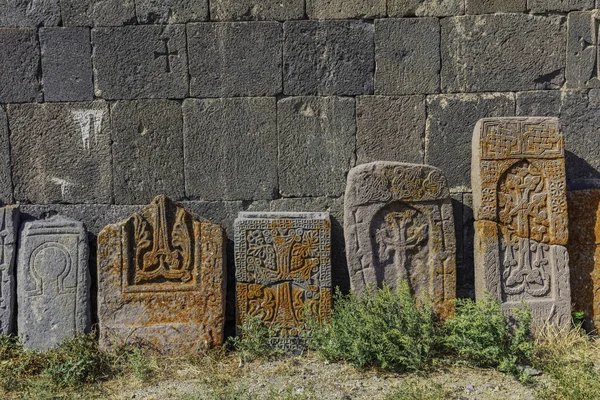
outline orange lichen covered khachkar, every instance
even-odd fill
[[[474,132],[472,170],[473,206],[475,218],[475,279],[476,297],[481,299],[486,291],[502,302],[503,308],[507,313],[524,302],[531,310],[535,327],[549,322],[562,326],[569,326],[571,321],[571,301],[569,279],[569,259],[566,246],[568,240],[564,141],[557,118],[533,117],[486,118],[479,121]]]
[[[278,337],[272,340],[274,346],[290,350],[304,349],[305,345],[303,337],[308,331],[306,311],[321,322],[331,314],[331,303],[330,221],[328,213],[240,213],[235,222],[235,237],[237,316],[238,327],[250,316],[258,317],[266,326],[277,330]]]
[[[581,311],[585,312],[584,327],[591,331],[600,329],[600,189],[577,190],[568,192],[569,222],[569,236],[568,247],[570,258],[571,288],[574,311]]]
[[[168,354],[194,353],[202,349],[222,344],[224,339],[225,287],[225,234],[221,227],[187,212],[184,208],[164,196],[158,196],[151,204],[125,221],[104,228],[98,238],[98,306],[101,344],[105,346],[140,343],[157,352]]]

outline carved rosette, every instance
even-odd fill
[[[318,320],[324,320],[330,315],[331,305],[330,219],[327,213],[269,213],[263,214],[241,213],[235,224],[235,235],[237,318],[239,327],[249,315],[260,318],[264,324],[276,330],[279,337],[273,344],[291,350],[303,346],[303,338],[308,332],[307,313]]]
[[[98,256],[99,274],[99,310],[101,333],[104,344],[141,341],[161,352],[170,353],[187,353],[222,344],[225,306],[225,236],[222,228],[190,213],[164,196],[158,196],[151,204],[125,221],[105,228],[99,236]]]
[[[394,288],[401,279],[407,281],[418,302],[432,301],[437,312],[443,317],[451,311],[456,292],[455,243],[452,207],[445,177],[439,169],[430,166],[390,162],[376,162],[358,166],[350,171],[345,199],[345,228],[346,250],[352,289],[358,293],[368,286],[379,287],[384,283]]]
[[[482,120],[476,125],[473,142],[472,183],[476,233],[475,232],[476,294],[480,298],[486,291],[503,301],[506,312],[524,301],[528,303],[537,319],[536,323],[551,321],[561,323],[569,319],[561,313],[569,313],[570,295],[568,291],[568,256],[564,247],[568,240],[565,173],[564,160],[564,141],[556,118],[497,118]]]

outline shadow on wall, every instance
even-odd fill
[[[600,173],[586,161],[570,151],[565,151],[566,174],[567,186],[567,191],[575,190],[579,190],[595,188],[600,188]]]

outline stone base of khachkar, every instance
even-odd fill
[[[125,221],[104,228],[98,238],[98,307],[101,345],[106,346],[137,343],[157,352],[172,354],[194,353],[202,349],[222,344],[224,339],[225,287],[225,235],[222,228],[190,213],[164,196],[158,196],[151,204]]]
[[[17,248],[17,241],[19,217],[19,206],[7,206],[0,209],[0,334],[6,335],[14,332],[14,319],[16,299],[15,286],[15,264]]]
[[[272,341],[274,345],[289,350],[303,349],[306,345],[303,337],[308,333],[307,312],[320,322],[330,316],[331,306],[330,218],[328,213],[240,213],[235,223],[236,303],[238,329],[249,316],[257,317],[268,327],[276,329],[278,337]]]
[[[566,247],[568,237],[564,145],[557,118],[492,118],[479,121],[474,131],[472,169],[473,207],[475,218],[475,276],[476,296],[479,300],[487,292],[503,303],[503,309],[507,312],[524,302],[532,312],[534,327],[549,323],[568,328],[571,322],[571,302],[569,278],[569,259]]]
[[[83,223],[58,216],[45,220],[24,222],[20,236],[17,267],[18,331],[24,347],[28,349],[47,350],[80,333],[88,331],[91,323],[90,308],[90,278],[88,266],[88,251],[87,234]]]
[[[600,189],[572,191],[568,193],[569,221],[569,238],[568,247],[570,258],[571,287],[573,311],[581,311],[585,312],[584,328],[590,330],[600,330]]]
[[[455,238],[452,206],[445,178],[440,170],[431,166],[390,162],[375,162],[354,167],[349,173],[345,201],[345,231],[346,251],[352,289],[356,292],[361,292],[367,287],[381,287],[384,282],[394,289],[400,280],[405,280],[418,301],[432,301],[436,311],[444,318],[450,311],[456,295]]]

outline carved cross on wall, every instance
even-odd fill
[[[164,44],[164,50],[163,52],[159,52],[155,51],[154,54],[154,58],[157,59],[160,57],[165,57],[166,61],[166,67],[165,72],[170,73],[171,71],[171,66],[170,57],[173,56],[177,56],[178,58],[178,51],[170,51],[169,48],[169,38],[163,38],[162,40]]]

